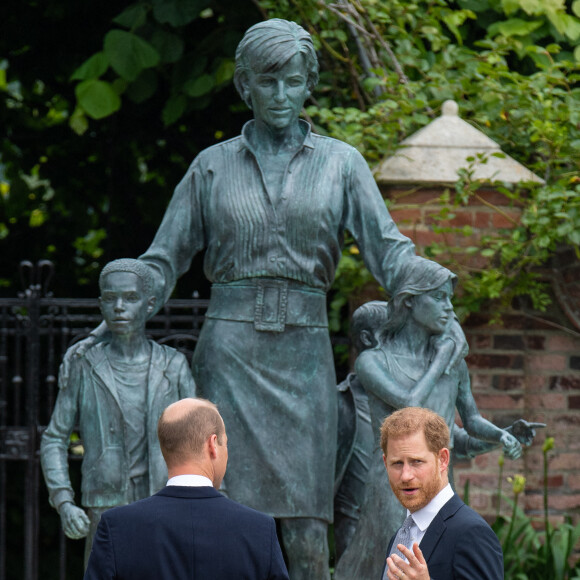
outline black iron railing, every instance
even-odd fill
[[[61,530],[58,515],[48,504],[48,495],[40,472],[39,453],[40,437],[50,418],[57,394],[58,367],[68,347],[86,337],[101,321],[97,299],[73,299],[52,297],[49,288],[54,269],[49,261],[35,263],[23,262],[20,268],[24,290],[15,298],[0,299],[0,580],[44,580],[78,578],[82,563],[82,542],[67,540]],[[170,300],[148,324],[146,333],[153,339],[178,349],[191,359],[209,301],[193,298],[189,300]],[[70,456],[74,465],[76,457]],[[71,477],[75,479],[74,466]]]

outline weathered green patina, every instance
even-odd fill
[[[182,398],[195,396],[195,386],[186,358],[174,349],[146,339],[145,328],[147,317],[152,313],[155,299],[151,293],[151,274],[145,264],[136,260],[123,259],[112,262],[105,267],[101,275],[101,312],[110,332],[107,339],[94,345],[82,354],[75,354],[69,362],[68,372],[59,374],[59,392],[51,420],[41,439],[41,462],[51,504],[58,511],[66,536],[75,539],[86,537],[85,564],[88,559],[94,533],[102,512],[106,509],[147,497],[161,489],[167,481],[167,471],[156,435],[157,419],[168,405]],[[74,503],[74,494],[70,480],[67,460],[70,435],[78,424],[84,448],[81,489],[82,493],[81,503],[88,511],[88,515]]]

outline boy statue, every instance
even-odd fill
[[[51,420],[41,439],[41,463],[52,506],[58,511],[65,534],[72,539],[86,538],[85,565],[88,559],[95,530],[102,513],[113,506],[123,505],[149,496],[163,487],[167,480],[167,472],[156,435],[156,424],[163,410],[170,404],[183,398],[195,396],[195,385],[186,358],[176,350],[147,339],[145,333],[145,324],[154,307],[151,272],[144,262],[131,259],[120,259],[105,265],[100,276],[100,309],[111,335],[82,354],[73,356],[68,375],[59,375],[59,392]],[[82,503],[87,512],[75,505],[67,459],[70,434],[78,426],[84,447],[82,470]]]

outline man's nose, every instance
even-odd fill
[[[124,307],[122,298],[119,297],[115,302],[115,303],[114,307],[115,311],[122,311]]]
[[[414,476],[413,471],[409,465],[405,464],[402,469],[401,474],[401,480],[404,481],[408,481],[412,480]]]

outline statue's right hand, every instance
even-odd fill
[[[88,534],[90,525],[90,521],[84,510],[69,502],[66,502],[60,506],[59,511],[62,527],[67,537],[74,539],[80,539],[86,537]]]
[[[442,360],[450,361],[451,357],[455,351],[456,345],[453,339],[449,335],[445,334],[433,336],[431,340],[433,348],[435,352],[435,357],[441,357]]]
[[[68,348],[64,356],[59,372],[59,380],[61,384],[66,384],[70,375],[70,370],[74,359],[83,357],[90,348],[104,339],[107,331],[107,325],[103,322],[86,338],[74,344]]]

